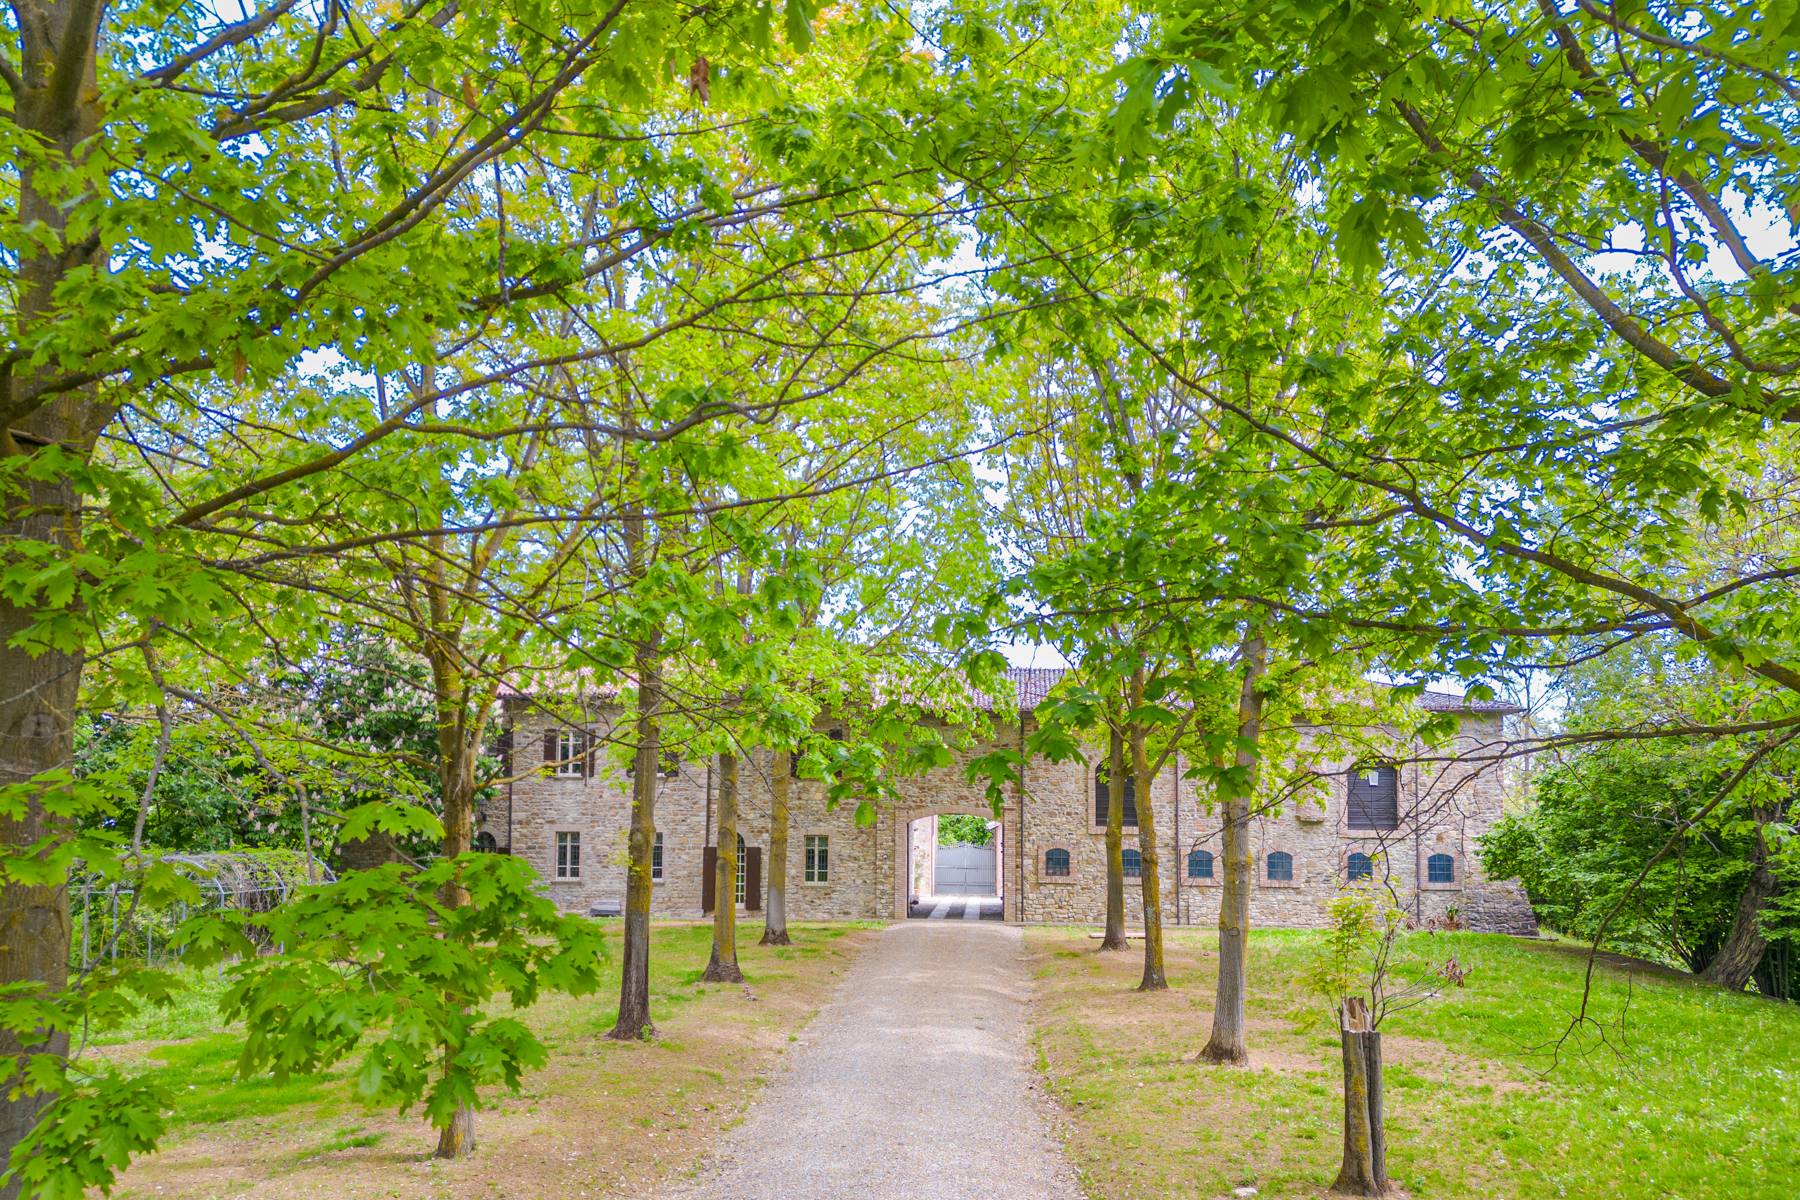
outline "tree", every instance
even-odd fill
[[[436,393],[314,441],[320,410],[310,388],[292,391],[274,426],[290,435],[280,460],[171,511],[148,505],[138,477],[94,458],[104,439],[117,438],[156,470],[178,459],[190,417],[235,423],[237,387],[309,372],[309,355],[335,352],[350,369],[382,372],[431,350],[434,335],[571,286],[620,250],[657,241],[676,226],[629,223],[590,246],[509,238],[503,224],[446,220],[484,170],[496,175],[545,129],[613,137],[618,100],[639,95],[640,67],[693,59],[708,40],[768,30],[768,6],[733,4],[696,23],[658,4],[566,5],[529,22],[557,34],[522,36],[502,8],[349,12],[276,2],[234,20],[203,9],[20,2],[0,69],[12,101],[0,122],[8,200],[1,241],[19,273],[5,292],[8,338],[0,362],[0,491],[4,495],[5,585],[0,598],[0,674],[21,684],[4,698],[6,821],[0,837],[35,861],[8,871],[0,921],[30,935],[6,938],[0,982],[65,994],[69,920],[57,864],[66,861],[73,793],[64,785],[90,632],[126,623],[194,630],[227,628],[240,603],[261,610],[262,600],[232,593],[196,546],[249,502],[318,477],[377,442],[411,430]],[[10,1153],[42,1115],[49,1095],[29,1088],[10,1091],[0,1115],[0,1144]],[[65,1053],[60,1022],[7,1035],[10,1060]]]
[[[1750,738],[1682,734],[1683,725],[1729,724],[1757,705],[1764,690],[1707,665],[1687,663],[1679,639],[1643,638],[1635,646],[1565,671],[1559,682],[1567,711],[1557,736],[1569,744],[1535,774],[1529,807],[1508,816],[1483,840],[1484,860],[1494,872],[1518,876],[1546,924],[1609,947],[1683,966],[1708,980],[1737,990],[1754,978],[1765,992],[1774,989],[1794,931],[1782,901],[1795,867],[1775,832],[1790,822],[1795,799],[1793,751],[1785,746],[1769,750]],[[1662,738],[1619,736],[1619,731],[1670,729]]]

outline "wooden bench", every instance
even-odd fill
[[[623,902],[616,900],[602,900],[593,904],[586,914],[591,917],[618,917],[623,915]]]

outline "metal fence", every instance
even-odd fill
[[[310,866],[301,854],[237,851],[231,852],[163,855],[157,860],[192,878],[200,890],[199,901],[166,906],[134,903],[136,891],[130,882],[78,875],[71,883],[71,904],[74,933],[71,966],[84,971],[98,961],[134,960],[153,966],[180,959],[180,948],[172,943],[174,931],[193,914],[213,911],[267,912],[284,902],[296,889],[311,882],[329,882],[335,878],[329,867],[315,859]]]

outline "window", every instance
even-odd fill
[[[740,905],[745,904],[747,893],[747,859],[745,843],[741,834],[736,838],[737,850],[734,894],[735,902]]]
[[[1071,875],[1071,856],[1069,850],[1062,848],[1053,848],[1045,851],[1044,866],[1044,876],[1049,877],[1067,877]]]
[[[661,881],[664,877],[664,855],[663,850],[664,844],[662,832],[658,831],[654,835],[651,860],[651,881]]]
[[[1439,884],[1455,883],[1455,862],[1451,855],[1439,853],[1430,855],[1427,860],[1427,882]]]
[[[554,729],[546,732],[544,749],[545,761],[553,776],[564,778],[585,778],[588,740],[584,732],[570,729]]]
[[[1106,778],[1107,764],[1103,762],[1096,767],[1094,777],[1094,824],[1103,827],[1108,822],[1111,790]],[[1123,782],[1123,826],[1135,829],[1138,823],[1135,801],[1135,786],[1133,778],[1128,775]]]
[[[474,846],[477,851],[492,853],[497,851],[497,840],[492,833],[483,830],[475,837]]]
[[[1127,848],[1122,851],[1123,874],[1125,878],[1140,878],[1142,874],[1142,858],[1140,852],[1135,849]]]
[[[1346,872],[1348,880],[1352,881],[1363,880],[1373,880],[1373,861],[1369,855],[1359,852],[1354,852],[1347,856],[1346,865]]]
[[[1210,851],[1203,849],[1196,849],[1187,854],[1187,874],[1189,878],[1211,880],[1214,876],[1214,856]]]
[[[829,854],[828,837],[824,835],[806,835],[804,839],[804,857],[803,880],[807,883],[824,883],[829,881]]]
[[[561,880],[572,880],[580,878],[580,834],[576,832],[557,832],[556,837],[554,878]]]
[[[1349,776],[1347,790],[1348,809],[1347,818],[1348,827],[1354,829],[1391,830],[1398,828],[1397,791],[1398,773],[1395,768],[1385,766],[1359,769]]]
[[[1289,852],[1275,851],[1266,856],[1266,879],[1271,882],[1291,882],[1293,878],[1293,857]]]

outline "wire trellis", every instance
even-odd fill
[[[191,877],[202,893],[197,904],[183,903],[159,907],[132,904],[135,890],[130,881],[78,876],[71,884],[71,905],[76,928],[71,965],[85,972],[97,961],[135,960],[153,966],[180,959],[180,947],[171,950],[173,931],[195,913],[233,910],[252,913],[272,911],[299,887],[336,878],[328,866],[314,858],[310,873],[305,855],[284,852],[230,851],[211,853],[176,853],[159,856],[158,860]]]

